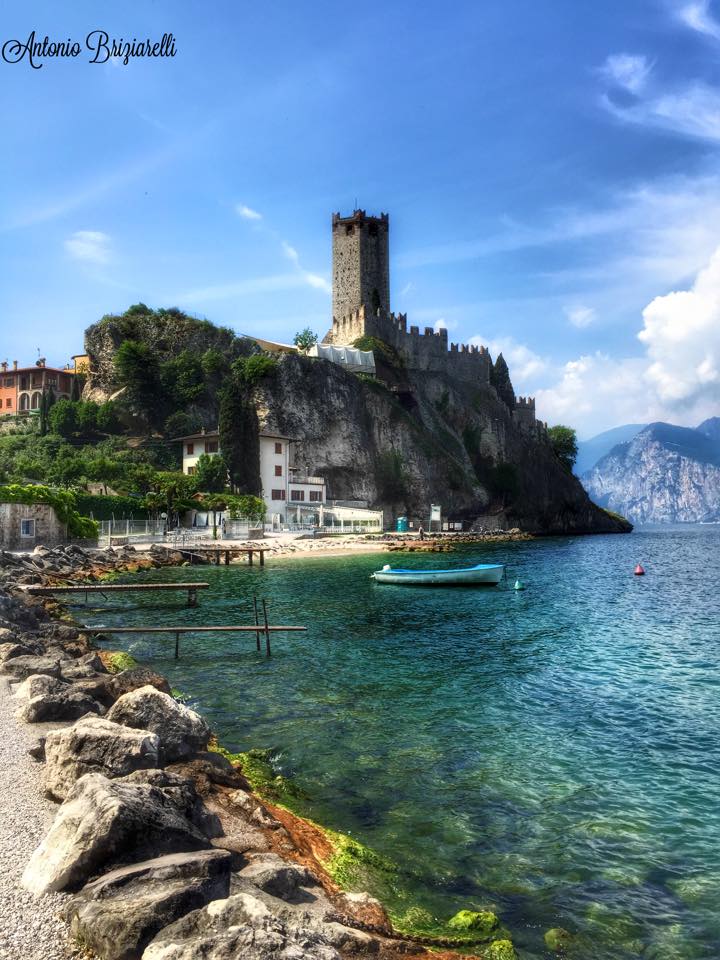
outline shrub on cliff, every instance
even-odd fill
[[[576,433],[575,429],[562,425],[556,425],[548,429],[548,438],[553,450],[565,469],[569,472],[572,472],[577,456],[578,451]]]

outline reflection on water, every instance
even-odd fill
[[[206,634],[183,638],[181,661],[171,660],[173,637],[113,639],[165,673],[207,717],[228,748],[273,747],[283,774],[295,777],[309,796],[307,815],[355,835],[401,864],[405,890],[441,918],[471,904],[495,907],[525,957],[545,957],[542,933],[558,925],[578,934],[577,957],[716,960],[720,952],[720,770],[718,530],[711,528],[480,547],[467,552],[467,560],[508,562],[510,583],[519,575],[529,589],[435,590],[374,584],[368,575],[386,559],[371,556],[276,560],[263,567],[169,569],[142,574],[143,580],[209,580],[196,610],[143,596],[88,613],[88,621],[105,625],[251,623],[253,594],[269,599],[271,622],[307,624],[308,634],[275,635],[271,661],[256,654],[254,636]],[[411,556],[400,565],[438,566],[437,558]],[[631,575],[638,560],[648,571],[643,579]]]

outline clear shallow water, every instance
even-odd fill
[[[308,634],[275,636],[271,661],[257,655],[253,638],[200,635],[182,639],[181,660],[171,660],[172,638],[114,638],[114,643],[165,673],[208,718],[227,748],[273,747],[279,768],[308,792],[307,815],[354,836],[402,865],[402,891],[383,891],[399,913],[407,896],[443,918],[466,906],[489,906],[497,911],[524,959],[545,957],[542,933],[558,924],[579,935],[576,957],[600,959],[691,960],[720,957],[720,531],[711,527],[616,536],[548,540],[475,549],[441,558],[443,564],[503,560],[528,585],[527,591],[408,588],[374,584],[367,575],[388,559],[375,556],[274,560],[265,567],[204,567],[151,571],[142,580],[197,579],[211,582],[197,610],[139,595],[87,614],[87,623],[111,625],[250,623],[252,595],[268,598],[271,622],[306,624]],[[394,565],[438,566],[438,557],[396,556]],[[638,560],[646,566],[645,578],[631,576]]]

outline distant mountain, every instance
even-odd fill
[[[635,437],[647,424],[627,424],[603,432],[585,441],[578,441],[578,453],[575,466],[575,473],[580,476],[592,469],[599,460],[612,450],[616,445],[630,440]]]
[[[589,470],[584,473],[582,481],[591,497],[600,505],[622,514],[635,523],[696,522],[720,521],[720,416],[705,421],[696,428],[684,428],[661,422],[649,424],[629,440],[616,445]]]

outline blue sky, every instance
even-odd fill
[[[59,4],[5,0],[0,11],[0,42],[29,36],[80,40],[97,28],[126,39],[174,33],[177,55],[171,59],[89,64],[86,50],[77,59],[45,59],[41,69],[0,61],[0,184],[0,354],[28,363],[41,352],[57,364],[81,349],[84,327],[139,300],[154,306],[177,306],[241,332],[288,340],[305,325],[323,334],[330,324],[330,214],[360,207],[391,213],[392,305],[421,326],[445,324],[454,340],[483,342],[507,355],[517,391],[537,395],[540,417],[575,424],[582,436],[622,422],[662,417],[689,424],[720,410],[720,264],[713,256],[720,243],[720,5],[694,0],[610,0],[600,4],[576,0],[337,4],[330,2],[125,2]]]

